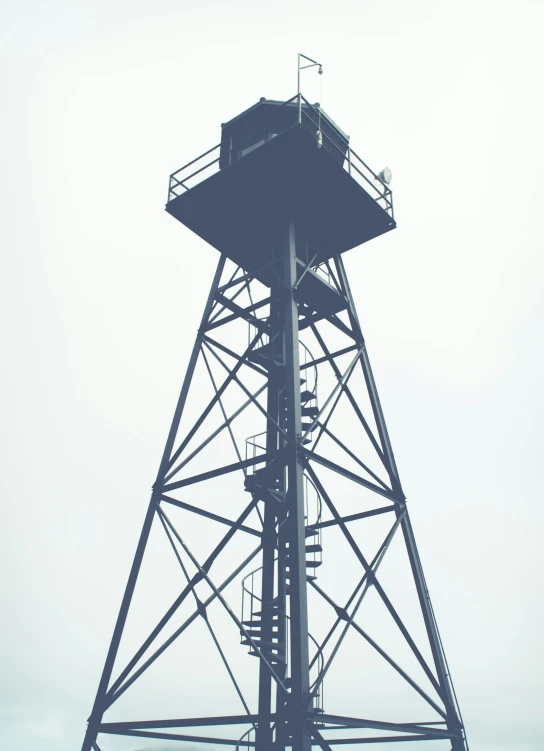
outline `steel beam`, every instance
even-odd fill
[[[244,525],[238,524],[234,521],[213,513],[206,511],[203,509],[163,494],[161,496],[161,500],[178,507],[217,522],[240,530],[260,538],[262,537],[262,532],[246,526]]]
[[[303,717],[310,707],[308,625],[306,580],[305,519],[303,467],[299,459],[299,443],[302,439],[298,315],[298,310],[294,290],[297,278],[295,234],[295,224],[291,219],[286,229],[284,252],[284,315],[285,337],[285,384],[287,415],[287,431],[289,442],[284,449],[287,467],[287,491],[290,585],[290,625],[291,647],[290,655],[292,684],[289,711],[290,728],[294,751],[311,751],[311,742]]]
[[[365,728],[397,732],[414,733],[419,733],[422,735],[428,735],[440,738],[444,737],[453,738],[458,735],[453,732],[431,727],[427,725],[421,726],[414,723],[396,723],[334,715],[326,713],[321,716],[321,721],[326,724],[341,725],[348,728]]]
[[[281,368],[276,365],[277,360],[283,359],[283,339],[279,317],[280,311],[279,286],[276,282],[271,288],[270,331],[270,354],[268,376],[266,439],[266,453],[269,458],[266,471],[274,474],[274,478],[278,476],[277,462],[279,450],[280,394],[282,385]],[[262,537],[263,553],[261,600],[261,631],[263,643],[273,643],[274,617],[278,611],[273,605],[275,581],[275,561],[277,545],[276,509],[271,501],[264,503],[264,521]],[[258,701],[259,719],[255,736],[257,748],[261,751],[271,751],[273,747],[272,709],[272,677],[262,662],[259,667]],[[278,663],[276,667],[281,677],[285,679],[285,669]],[[278,701],[285,702],[286,697],[278,689]],[[281,646],[278,642],[278,653]]]
[[[267,454],[260,454],[255,457],[240,461],[197,475],[172,483],[163,486],[163,491],[169,491],[181,488],[226,474],[230,473],[265,462],[267,459]]]
[[[235,739],[216,737],[196,736],[181,734],[156,732],[140,730],[130,730],[126,729],[122,733],[105,730],[101,730],[100,732],[131,737],[149,738],[158,740],[187,741],[185,742],[233,746],[238,746],[239,742]],[[256,743],[249,741],[244,741],[245,746],[254,747]]]
[[[395,506],[391,505],[367,511],[349,515],[338,519],[332,519],[310,525],[309,524],[309,529],[318,529],[354,521],[373,516],[391,512],[395,510]]]

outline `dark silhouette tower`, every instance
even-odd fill
[[[374,173],[351,148],[349,139],[318,105],[312,105],[300,94],[285,102],[262,100],[223,126],[221,143],[170,176],[167,211],[221,253],[168,437],[84,741],[82,751],[107,751],[113,735],[160,740],[172,748],[220,748],[309,751],[312,746],[328,749],[346,745],[431,741],[431,748],[467,750],[464,730],[430,601],[363,336],[342,259],[343,253],[395,228],[392,195],[385,178]],[[194,672],[187,661],[167,663],[177,686],[185,686],[190,701],[180,703],[176,716],[152,716],[145,700],[137,717],[112,718],[116,706],[178,642],[200,629],[209,642],[196,664],[200,679],[207,674],[213,649],[230,681],[238,710],[208,711],[217,674],[211,671],[199,713],[195,715]],[[180,570],[180,592],[125,662],[119,655],[152,529],[161,534]],[[189,273],[195,273],[198,258],[188,260]],[[325,679],[333,684],[324,701]],[[212,386],[205,396],[204,379]]]

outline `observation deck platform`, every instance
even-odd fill
[[[259,125],[263,126],[258,134],[254,124],[245,150],[238,148],[239,157],[235,160],[220,168],[220,150],[225,153],[225,143],[220,144],[171,175],[167,211],[204,240],[249,272],[262,268],[281,256],[281,245],[284,227],[289,218],[295,220],[297,236],[297,254],[303,262],[314,266],[395,228],[391,191],[349,146],[346,136],[342,145],[330,135],[332,127],[324,128],[319,111],[304,99],[298,120],[298,97],[268,109]],[[257,276],[266,283],[267,274],[264,270]],[[320,146],[317,134],[318,128],[322,134]]]

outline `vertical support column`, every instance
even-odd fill
[[[286,571],[288,563],[288,552],[287,517],[285,508],[281,508],[278,518],[278,567],[277,572],[278,604],[278,643],[282,647],[286,661],[288,657],[288,634],[289,622],[287,618],[287,584]],[[288,745],[288,701],[290,697],[286,695],[282,688],[278,685],[276,689],[276,728],[275,751],[284,751]],[[287,663],[278,672],[284,682],[287,674]],[[283,472],[284,480],[283,487],[285,491],[285,472]],[[282,426],[285,430],[285,419]]]
[[[297,82],[297,118],[298,124],[301,124],[301,87],[301,55],[302,54],[298,53],[298,59]]]
[[[288,487],[287,491],[289,556],[290,620],[290,660],[292,684],[289,711],[289,720],[293,751],[311,751],[311,737],[305,733],[306,724],[305,715],[310,705],[309,678],[308,622],[307,597],[303,468],[298,459],[299,442],[302,436],[301,417],[298,309],[294,296],[297,272],[294,222],[290,220],[286,231],[284,254],[284,292],[285,380],[288,442],[285,449]]]
[[[188,393],[200,351],[201,343],[199,334],[197,335],[173,418],[145,519],[125,590],[94,703],[83,742],[82,751],[92,751],[94,746],[105,709],[104,703],[129,610],[153,521],[157,502],[160,498],[162,487]],[[210,315],[225,263],[226,258],[223,254],[219,261],[201,321],[201,327],[206,323]]]
[[[274,284],[271,290],[270,315],[269,319],[270,329],[270,356],[268,372],[267,410],[270,419],[267,421],[266,442],[266,452],[269,458],[266,469],[270,480],[274,479],[278,473],[277,465],[278,445],[278,432],[275,423],[279,423],[280,417],[279,392],[281,387],[280,372],[284,369],[277,364],[283,356],[283,344],[279,322],[278,284]],[[271,500],[264,504],[264,519],[262,543],[263,555],[261,618],[261,638],[264,644],[272,643],[277,608],[273,606],[275,575],[275,558],[277,541],[276,526],[276,510]],[[259,690],[258,707],[259,719],[256,734],[256,747],[261,751],[272,751],[272,678],[268,666],[261,661],[259,672]],[[263,652],[271,655],[271,651],[262,646]]]

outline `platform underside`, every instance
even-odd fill
[[[357,182],[322,149],[318,149],[314,137],[296,125],[241,159],[169,202],[165,208],[168,212],[211,245],[248,271],[262,267],[280,255],[278,245],[286,220],[294,218],[305,242],[297,242],[297,254],[308,262],[306,255],[318,253],[315,264],[357,246],[395,228],[395,222]]]

